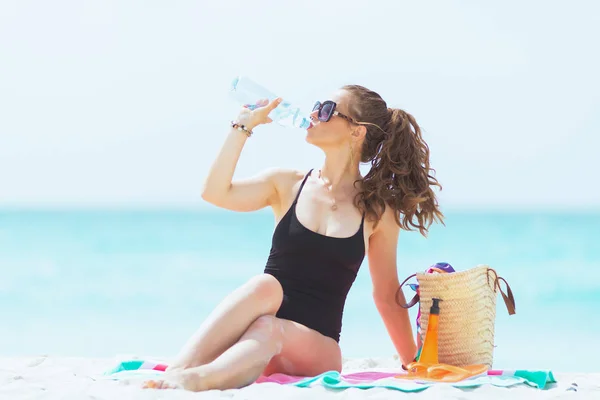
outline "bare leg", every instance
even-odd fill
[[[147,381],[145,387],[162,389],[181,387],[194,391],[238,388],[251,384],[267,369],[269,373],[280,372],[299,375],[314,375],[330,370],[341,370],[341,354],[338,344],[332,339],[294,322],[280,319],[270,315],[265,315],[258,318],[248,329],[238,342],[211,363],[192,368],[180,370],[173,370],[162,380]]]
[[[267,273],[253,278],[230,294],[218,305],[184,346],[175,360],[171,364],[169,369],[181,369],[190,368],[210,363],[238,341],[254,321],[262,315],[274,315],[280,307],[283,295],[281,286],[275,278]]]

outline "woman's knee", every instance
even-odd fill
[[[250,293],[248,294],[267,307],[266,313],[270,313],[275,314],[279,308],[283,299],[283,290],[280,283],[276,278],[269,274],[265,274],[254,277],[247,283],[247,289]]]
[[[281,323],[279,319],[272,315],[262,315],[252,322],[245,333],[244,337],[253,339],[265,344],[272,345],[274,354],[279,354],[282,349],[283,337]]]

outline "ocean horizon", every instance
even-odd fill
[[[120,354],[172,357],[215,306],[230,292],[253,276],[262,273],[269,252],[275,220],[269,209],[245,214],[210,208],[188,209],[21,209],[0,207],[0,318],[0,356],[47,355],[93,357],[110,357]],[[398,247],[398,275],[400,280],[437,262],[449,262],[456,270],[463,270],[486,263],[508,281],[516,298],[516,315],[509,316],[499,294],[497,304],[494,368],[529,368],[584,372],[596,371],[600,351],[594,343],[600,332],[600,211],[455,210],[446,212],[446,226],[433,224],[426,239],[417,232],[401,232]],[[340,343],[344,357],[388,357],[396,353],[373,303],[366,257],[346,301]],[[414,332],[415,307],[410,312]]]

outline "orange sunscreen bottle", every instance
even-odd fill
[[[438,331],[439,315],[440,311],[439,304],[440,299],[433,298],[433,304],[430,310],[426,334],[421,353],[419,359],[419,363],[430,365],[438,364]]]

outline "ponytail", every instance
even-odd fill
[[[393,208],[397,224],[405,230],[412,231],[415,227],[423,236],[427,236],[429,226],[435,221],[443,222],[444,217],[439,208],[432,186],[442,187],[431,173],[436,171],[430,167],[430,151],[413,116],[400,109],[389,108],[378,94],[361,86],[353,85],[343,87],[352,94],[356,101],[353,111],[367,130],[361,153],[361,161],[371,163],[371,170],[363,177],[361,188],[356,199],[357,205],[363,209],[371,220],[377,224],[387,207]]]

